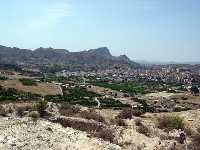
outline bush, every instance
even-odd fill
[[[142,120],[140,119],[136,119],[135,122],[136,127],[137,126],[141,126],[142,124]]]
[[[70,118],[66,118],[62,117],[63,118],[58,118],[57,121],[59,123],[64,127],[70,127],[74,129],[80,130],[81,131],[85,131],[90,133],[94,133],[92,132],[98,131],[103,129],[103,126],[101,124],[94,122],[89,122],[82,120],[74,119]]]
[[[112,143],[114,142],[114,136],[115,138],[114,133],[114,131],[112,129],[106,128],[108,129],[103,129],[96,133],[95,132],[95,137],[101,138],[102,139],[106,141],[108,141]]]
[[[111,124],[121,126],[126,126],[126,124],[124,120],[120,118],[116,117],[116,118],[111,120]]]
[[[80,115],[80,117],[90,120],[92,120],[90,119],[94,120],[98,122],[102,122],[105,123],[105,119],[98,113],[93,109],[89,109],[91,110],[81,112]]]
[[[118,116],[118,118],[123,119],[132,119],[133,112],[131,108],[124,108],[120,113]]]
[[[39,112],[40,116],[42,117],[47,113],[45,111],[48,106],[47,105],[48,102],[46,101],[42,100],[38,102],[35,106],[35,110]]]
[[[150,129],[146,126],[141,123],[138,127],[137,129],[137,133],[138,132],[147,136],[150,136]]]
[[[0,76],[0,80],[8,80],[8,77],[2,76]]]
[[[37,111],[33,111],[29,113],[29,117],[31,117],[33,121],[37,121],[40,117],[40,115]]]
[[[6,116],[8,112],[6,111],[5,106],[4,108],[1,104],[0,107],[0,115],[5,117]]]
[[[144,111],[139,109],[133,109],[132,112],[133,115],[138,117],[142,115],[143,113],[144,115]]]
[[[162,118],[158,119],[158,127],[161,129],[171,130],[175,129],[179,130],[177,129],[184,129],[185,124],[183,118],[182,118],[178,116],[165,116]]]
[[[92,136],[100,138],[107,141],[113,142],[114,140],[114,131],[112,129],[108,128],[106,128],[106,126],[102,124],[100,124],[96,122],[89,122],[88,120],[88,122],[84,120],[72,119],[73,118],[60,117],[62,118],[58,118],[57,121],[59,123],[64,127],[70,127],[74,129],[87,132]]]
[[[59,111],[61,115],[68,116],[72,116],[80,112],[81,108],[80,110],[80,107],[74,106],[67,103],[63,103],[61,106],[60,110]]]
[[[34,81],[30,79],[28,79],[22,78],[24,79],[19,79],[19,80],[23,85],[28,86],[37,86],[37,83]]]

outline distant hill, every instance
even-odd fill
[[[25,67],[34,68],[38,68],[44,70],[48,70],[55,71],[63,69],[74,70],[72,71],[79,70],[88,71],[92,70],[105,69],[110,69],[115,67],[128,68],[137,67],[140,65],[132,61],[125,55],[120,56],[118,57],[112,56],[108,48],[107,47],[103,47],[79,52],[71,52],[67,50],[63,49],[43,48],[41,47],[32,51],[33,50],[25,49],[21,49],[14,47],[13,48],[4,46],[0,46],[0,64],[10,64]]]

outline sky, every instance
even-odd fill
[[[72,51],[78,51],[96,48],[105,46],[109,48],[112,54],[116,56],[125,54],[133,60],[160,61],[193,62],[200,61],[200,0],[0,0],[0,45],[31,49],[35,49],[39,47],[44,47],[63,48]]]

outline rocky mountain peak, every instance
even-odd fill
[[[100,48],[88,50],[89,53],[92,53],[96,55],[101,56],[107,57],[110,56],[108,57],[112,56],[109,49],[106,47],[100,47]]]

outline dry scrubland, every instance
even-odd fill
[[[194,110],[176,113],[160,113],[150,114],[152,113],[141,114],[133,112],[129,109],[119,110],[112,110],[104,109],[100,110],[96,109],[90,109],[86,107],[78,106],[74,106],[67,104],[58,104],[42,102],[37,103],[23,103],[1,104],[0,111],[1,118],[0,121],[0,148],[7,150],[11,149],[18,150],[18,149],[25,150],[29,149],[48,150],[69,150],[73,149],[80,150],[128,150],[172,150],[176,141],[176,150],[184,150],[185,145],[178,144],[178,128],[183,127],[188,135],[187,144],[188,147],[192,147],[192,144],[197,145],[199,141],[197,134],[200,121],[200,110]]]

